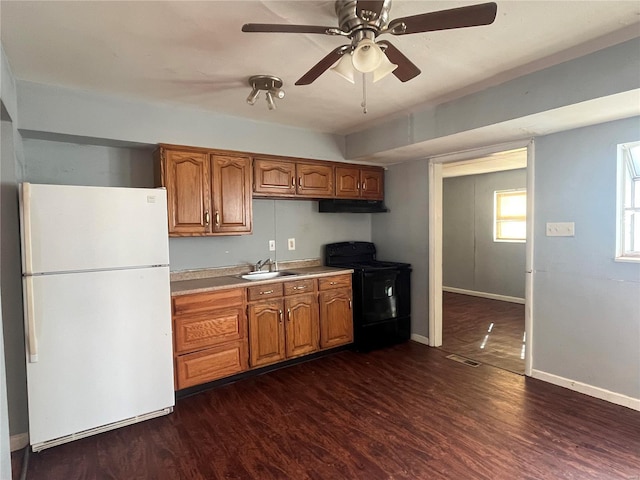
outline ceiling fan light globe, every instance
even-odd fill
[[[383,60],[384,54],[378,45],[373,41],[367,38],[365,38],[359,42],[352,55],[352,59],[353,67],[358,71],[364,73],[372,72],[378,68]]]
[[[383,54],[383,58],[378,68],[373,71],[373,81],[374,83],[380,80],[388,75],[394,71],[399,65],[393,63],[388,59],[386,55]]]
[[[355,84],[355,73],[351,58],[351,54],[343,54],[338,62],[331,70],[353,84]]]

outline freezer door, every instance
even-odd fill
[[[20,198],[23,246],[23,273],[27,274],[121,268],[168,264],[168,238],[166,193],[165,189],[150,189],[48,185],[23,183]]]
[[[169,279],[169,267],[37,276],[32,279],[33,312],[38,351],[38,363],[27,362],[30,441],[32,445],[126,419],[174,405],[172,346]]]

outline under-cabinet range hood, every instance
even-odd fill
[[[319,212],[324,213],[374,213],[387,212],[388,210],[382,200],[358,200],[336,199],[325,199],[318,201],[319,208]]]

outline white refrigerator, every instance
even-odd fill
[[[166,191],[162,189],[120,188],[50,185],[23,183],[20,189],[20,210],[22,239],[23,285],[30,444],[35,451],[172,412],[174,402]]]

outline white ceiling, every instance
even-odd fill
[[[352,85],[328,70],[310,86],[294,86],[294,82],[330,51],[346,41],[341,37],[318,35],[240,32],[244,23],[286,23],[338,26],[333,1],[75,1],[1,1],[1,41],[17,79],[124,96],[154,102],[179,104],[255,120],[279,123],[319,131],[343,134],[356,131],[393,116],[449,100],[639,35],[640,1],[498,1],[498,15],[493,25],[402,36],[384,35],[422,70],[422,75],[404,84],[391,75],[375,84],[368,84],[368,113],[364,115],[361,108],[362,85]],[[283,78],[286,97],[278,102],[278,110],[269,111],[262,96],[253,107],[244,102],[249,92],[248,76],[266,73]],[[435,1],[395,0],[390,12],[390,19],[487,1]]]

